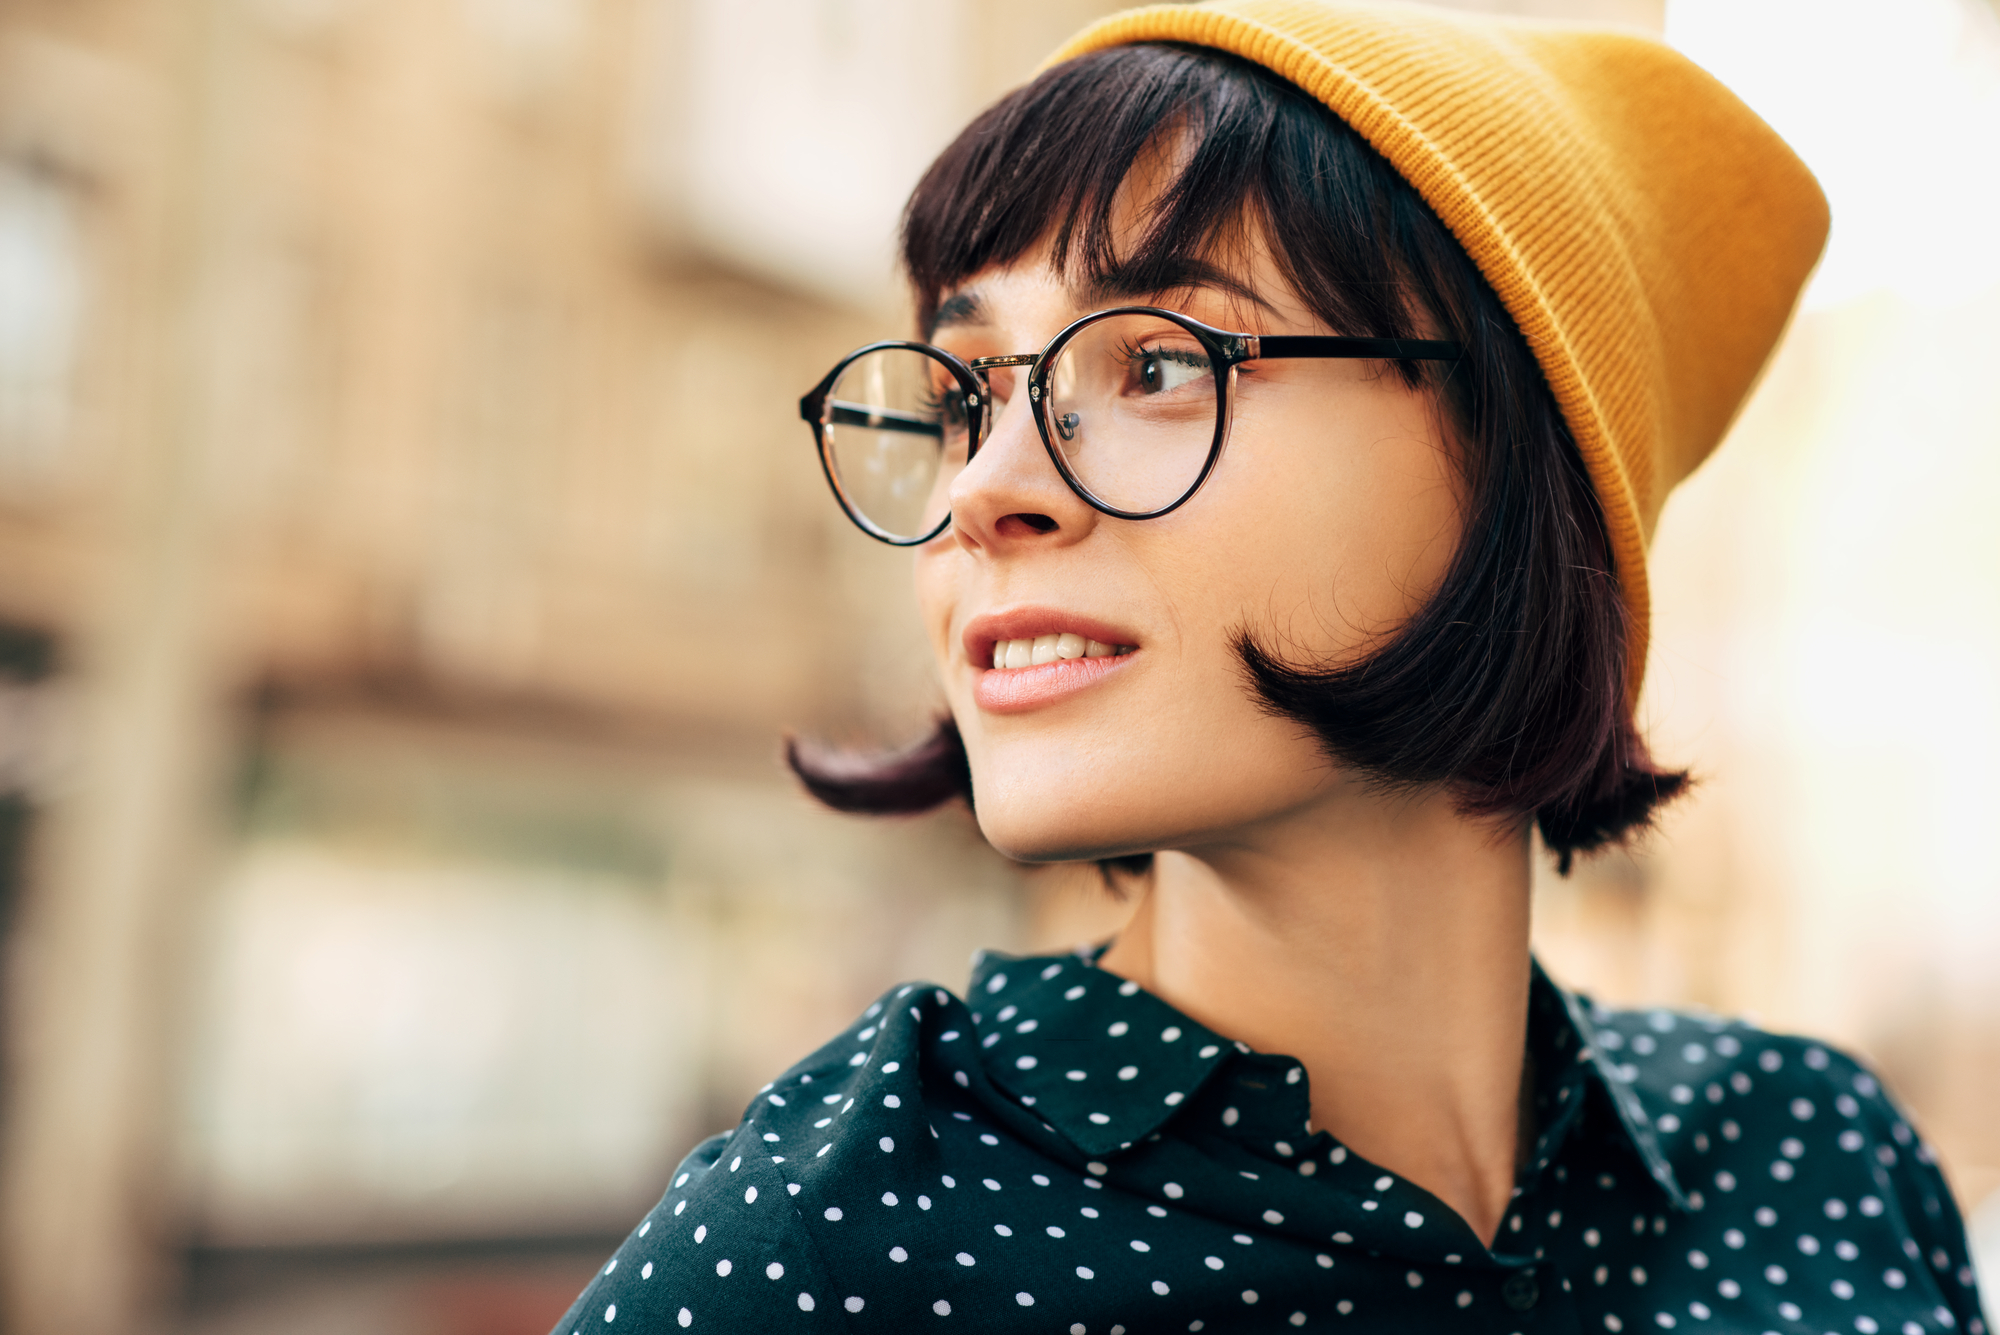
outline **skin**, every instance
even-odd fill
[[[1240,371],[1230,443],[1206,487],[1177,512],[1145,522],[1108,519],[1070,492],[1050,462],[1010,371],[992,373],[993,396],[1004,401],[987,443],[951,485],[952,527],[916,554],[916,583],[923,621],[970,760],[982,831],[1002,853],[1032,863],[1158,852],[1131,921],[1101,962],[1223,1034],[1301,1060],[1309,1073],[1313,1122],[1374,1163],[1431,1191],[1490,1244],[1510,1198],[1519,1148],[1529,962],[1529,853],[1525,827],[1468,821],[1441,789],[1386,794],[1330,760],[1310,734],[1258,705],[1231,644],[1240,630],[1302,662],[1347,662],[1399,627],[1441,580],[1462,530],[1457,472],[1435,404],[1375,363],[1273,360]],[[978,274],[959,288],[933,340],[966,358],[1036,350],[1073,318],[1114,303],[1162,304],[1224,328],[1264,334],[1327,333],[1251,238],[1225,267],[1237,290],[1200,285],[1165,293],[1085,291],[1058,278],[1043,254]],[[1114,628],[1136,652],[1089,687],[1035,709],[984,711],[973,688],[987,666],[965,642],[969,621],[1026,607],[1057,609]]]

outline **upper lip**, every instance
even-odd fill
[[[1046,607],[1029,605],[988,612],[973,618],[966,625],[962,634],[962,644],[970,663],[983,667],[991,662],[993,647],[999,641],[1034,638],[1047,634],[1073,633],[1110,645],[1127,645],[1137,647],[1138,641],[1130,632],[1093,617]]]

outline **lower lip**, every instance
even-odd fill
[[[1004,714],[1025,712],[1055,703],[1092,686],[1132,661],[1137,652],[1112,657],[1068,659],[1029,668],[980,670],[974,681],[974,699],[979,708],[989,713]]]

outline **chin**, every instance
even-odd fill
[[[975,813],[983,836],[1000,854],[1025,863],[1083,862],[1153,851],[1172,838],[1171,832],[1134,819],[1132,809],[1149,795],[1111,791],[1085,777],[1091,772],[1083,767],[1069,770],[1070,780],[1051,783],[1016,780],[1009,782],[981,771],[987,767],[974,764]]]

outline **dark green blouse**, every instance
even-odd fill
[[[1307,1074],[1295,1060],[1234,1044],[1085,957],[986,957],[976,967],[968,1002],[928,983],[894,988],[839,1037],[759,1093],[738,1129],[700,1144],[675,1173],[670,1189],[571,1308],[555,1335],[675,1331],[996,1331],[1081,1335],[1312,1330],[1551,1332],[1985,1332],[1961,1221],[1931,1155],[1875,1079],[1852,1059],[1817,1044],[1702,1015],[1601,1010],[1535,973],[1529,1031],[1537,1137],[1492,1250],[1437,1198],[1310,1129]]]

